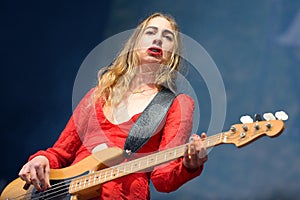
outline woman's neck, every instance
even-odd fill
[[[156,65],[151,64],[148,65],[144,65],[137,67],[135,74],[135,75],[132,80],[130,85],[130,89],[131,91],[140,90],[147,90],[156,88],[156,83],[155,83],[158,70],[159,70],[159,64],[154,64]]]

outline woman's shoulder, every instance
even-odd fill
[[[179,108],[184,109],[193,110],[194,108],[194,101],[192,97],[186,94],[178,94],[175,98],[171,107],[171,110],[177,110]]]
[[[177,95],[175,99],[179,101],[185,101],[194,102],[193,98],[187,94],[181,93]]]
[[[94,87],[88,90],[88,91],[81,94],[77,94],[77,99],[73,98],[73,101],[75,108],[86,108],[84,109],[91,107],[93,104],[94,106],[95,100],[95,94],[97,89],[98,88]],[[78,102],[77,104],[75,103]]]

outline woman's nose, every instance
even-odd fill
[[[157,36],[159,37],[157,37],[153,40],[153,44],[158,46],[161,47],[162,45],[162,41],[161,37]]]

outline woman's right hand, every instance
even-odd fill
[[[28,184],[33,184],[35,188],[39,191],[45,190],[50,187],[49,174],[50,176],[50,167],[49,160],[44,156],[39,156],[35,157],[24,165],[20,171],[18,176]]]

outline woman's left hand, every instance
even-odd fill
[[[202,139],[206,138],[206,134],[202,132],[201,136],[194,134],[190,137],[189,143],[184,154],[183,165],[190,170],[197,169],[202,165],[208,160],[207,151],[206,153],[206,148],[203,143]]]

